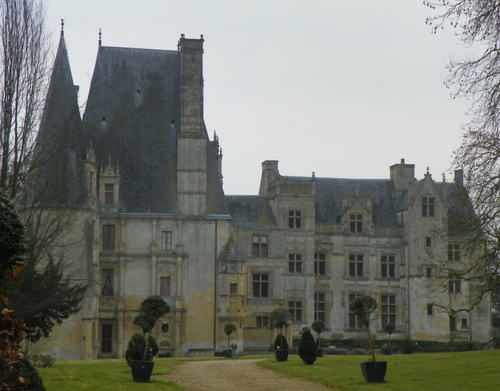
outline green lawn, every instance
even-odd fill
[[[291,356],[288,362],[284,363],[269,361],[262,362],[261,366],[291,375],[314,380],[338,390],[356,391],[361,390],[377,390],[420,391],[424,390],[455,391],[471,391],[476,390],[487,391],[500,389],[500,350],[484,351],[453,353],[419,354],[409,355],[377,356],[377,359],[387,361],[386,383],[365,383],[359,367],[359,363],[366,360],[367,356],[329,356],[317,359],[313,366],[306,366],[298,356]]]
[[[389,361],[385,384],[368,384],[364,382],[359,366],[368,356],[329,356],[320,358],[311,366],[305,365],[297,355],[291,355],[288,362],[276,362],[273,358],[259,363],[264,367],[291,375],[305,378],[320,382],[336,390],[359,391],[379,390],[422,391],[432,390],[449,391],[499,390],[500,385],[500,350],[473,352],[384,356],[378,356],[377,359]],[[181,390],[174,384],[155,380],[149,384],[134,383],[131,378],[130,370],[124,360],[101,360],[91,361],[56,362],[53,368],[40,368],[39,372],[43,378],[47,391],[114,390]],[[153,375],[168,374],[175,365],[186,359],[156,359]]]
[[[94,391],[107,390],[135,390],[139,391],[152,390],[181,390],[175,384],[156,380],[151,383],[136,383],[132,381],[131,372],[125,360],[104,360],[56,362],[52,368],[37,368],[43,379],[47,391],[71,391],[90,390]],[[156,359],[154,368],[153,375],[168,374],[173,366],[181,362],[179,359]]]

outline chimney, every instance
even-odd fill
[[[405,189],[409,189],[413,183],[415,179],[415,164],[406,164],[404,158],[402,158],[400,163],[390,166],[390,178],[393,182],[397,193],[402,193]]]
[[[269,186],[272,183],[279,177],[278,164],[278,160],[267,160],[262,163],[262,170],[260,186],[259,191],[259,195],[267,195]]]
[[[463,186],[463,169],[458,169],[454,171],[454,182],[458,185]]]

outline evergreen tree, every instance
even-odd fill
[[[310,331],[304,331],[301,337],[300,344],[299,342],[298,352],[300,357],[304,362],[304,363],[308,365],[312,365],[316,360],[317,356],[317,352],[315,340]]]

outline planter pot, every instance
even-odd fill
[[[227,349],[229,350],[223,350],[223,356],[227,358],[232,358],[233,356],[233,350],[231,349]]]
[[[377,383],[384,382],[387,366],[387,361],[376,361],[374,362],[366,362],[360,363],[360,365],[365,381],[369,383]]]
[[[153,370],[154,362],[152,361],[131,361],[132,376],[134,381],[137,382],[149,382]]]
[[[276,350],[275,353],[276,361],[287,361],[289,353],[289,351],[287,350]]]

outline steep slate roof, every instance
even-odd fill
[[[399,198],[396,194],[392,180],[372,179],[350,179],[328,178],[316,178],[316,198],[315,203],[316,223],[339,223],[344,213],[342,201],[344,197],[357,195],[369,197],[372,202],[372,220],[375,225],[384,226],[397,225],[396,207]]]
[[[122,212],[175,212],[177,200],[176,193],[177,142],[176,138],[180,120],[180,100],[179,87],[180,73],[179,52],[171,51],[108,47],[100,46],[99,49],[83,122],[87,142],[91,142],[95,149],[96,161],[101,167],[111,159],[111,163],[119,166],[120,176],[120,203]]]
[[[264,196],[243,196],[226,196],[227,205],[232,219],[232,224],[236,226],[276,226],[276,220],[268,201]]]
[[[81,121],[77,96],[77,90],[73,83],[63,31],[61,31],[61,35],[48,90],[44,109],[36,144],[33,165],[35,178],[32,184],[32,202],[39,203],[46,206],[67,206],[80,207],[86,205],[87,197],[85,175],[82,162],[84,157],[81,152],[83,148]]]

